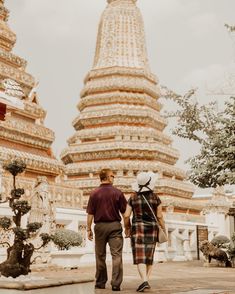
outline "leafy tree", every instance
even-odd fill
[[[0,244],[1,245],[6,244],[8,245],[7,252],[7,259],[0,264],[0,273],[4,276],[9,277],[10,276],[14,278],[20,275],[25,275],[30,272],[31,258],[34,251],[39,249],[45,246],[50,242],[51,238],[48,234],[41,234],[42,245],[38,248],[35,248],[33,244],[28,241],[33,233],[34,233],[41,228],[42,224],[37,222],[29,223],[26,228],[21,228],[21,221],[22,217],[29,212],[31,208],[27,201],[23,200],[19,200],[24,193],[24,189],[16,188],[16,176],[21,173],[25,170],[26,166],[23,161],[18,160],[14,160],[2,166],[13,175],[13,188],[11,191],[11,196],[4,201],[0,201],[1,203],[5,202],[9,202],[9,206],[13,212],[13,218],[4,217],[0,218],[0,227],[7,231],[11,230],[14,235],[14,240],[12,245],[6,242]]]
[[[179,109],[175,111],[166,113],[168,117],[173,117],[177,118],[177,126],[173,129],[173,134],[185,139],[193,140],[199,143],[201,148],[199,154],[189,159],[188,161],[191,167],[189,178],[194,184],[202,188],[222,186],[226,184],[235,184],[235,97],[231,97],[225,104],[225,108],[222,112],[217,110],[217,106],[215,102],[205,105],[200,106],[198,102],[194,100],[195,89],[191,90],[183,96],[178,95],[172,91],[168,90],[167,88],[163,88],[165,92],[163,96],[174,101],[178,104]]]
[[[14,235],[13,245],[7,242],[0,242],[0,245],[7,245],[7,258],[4,262],[0,263],[0,275],[8,277],[10,276],[14,278],[23,275],[27,275],[30,271],[30,266],[33,262],[31,258],[34,252],[44,247],[52,240],[60,249],[68,249],[72,246],[79,246],[82,242],[82,238],[80,234],[69,230],[57,230],[53,236],[46,233],[42,233],[39,235],[42,242],[39,247],[35,248],[33,244],[29,241],[42,226],[42,223],[36,222],[28,223],[25,229],[21,227],[21,218],[30,211],[31,207],[26,200],[21,200],[20,198],[24,193],[24,189],[16,188],[16,176],[24,171],[26,166],[22,160],[12,160],[3,166],[3,168],[11,173],[13,177],[13,189],[11,190],[10,197],[3,201],[0,194],[0,203],[8,202],[13,214],[12,218],[4,217],[0,217],[0,227],[7,231],[12,231]]]

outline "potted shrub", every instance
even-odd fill
[[[223,235],[219,235],[215,237],[211,240],[211,243],[218,248],[222,248],[226,249],[228,244],[230,243],[230,239],[227,237]]]
[[[52,235],[52,239],[54,243],[58,248],[60,250],[67,250],[71,248],[71,247],[80,246],[82,242],[82,237],[80,233],[71,230],[65,229],[57,229],[54,235]]]

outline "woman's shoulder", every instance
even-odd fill
[[[154,192],[153,191],[152,196],[155,201],[157,201],[158,204],[162,203],[161,202],[160,197],[157,195],[158,194]]]
[[[129,199],[128,200],[128,204],[131,204],[137,197],[137,193],[136,192],[132,192],[130,195]]]

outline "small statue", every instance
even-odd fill
[[[40,230],[40,233],[48,233],[48,234],[52,233],[51,231],[54,227],[55,217],[54,206],[53,201],[50,200],[50,196],[49,195],[47,178],[43,176],[39,176],[36,183],[33,196],[31,200],[31,209],[28,222],[41,222],[42,226]]]

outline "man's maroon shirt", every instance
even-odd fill
[[[126,209],[127,201],[123,193],[118,189],[112,186],[112,184],[101,184],[98,188],[94,190],[91,194],[88,202],[87,211],[88,214],[94,215],[94,223],[102,222],[106,222],[121,221],[121,217],[119,212],[124,213]]]

